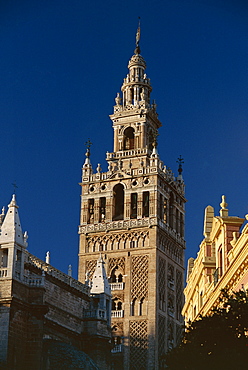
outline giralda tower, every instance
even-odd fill
[[[135,53],[127,64],[129,70],[121,88],[122,94],[118,93],[115,99],[114,113],[110,117],[113,123],[114,135],[113,152],[107,152],[108,171],[103,173],[99,164],[94,174],[90,160],[90,148],[87,149],[85,162],[82,169],[82,186],[81,209],[79,232],[80,237],[79,258],[79,280],[91,279],[100,253],[104,260],[112,292],[112,320],[113,346],[112,353],[114,369],[159,369],[159,357],[175,345],[182,329],[183,282],[185,241],[184,236],[184,184],[182,176],[182,161],[180,156],[178,174],[175,178],[170,169],[163,165],[158,153],[156,140],[161,122],[159,121],[155,103],[150,102],[151,87],[150,80],[145,73],[146,63],[139,51],[140,28],[137,29]]]

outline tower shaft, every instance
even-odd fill
[[[182,329],[183,281],[185,243],[184,238],[184,184],[181,173],[176,179],[170,169],[165,167],[159,157],[157,149],[157,140],[158,130],[161,125],[156,110],[156,105],[150,102],[151,87],[150,81],[145,72],[146,64],[137,47],[128,65],[129,71],[121,88],[122,96],[118,93],[115,101],[114,112],[110,117],[113,123],[114,135],[113,152],[107,152],[108,172],[101,172],[100,164],[94,174],[87,156],[82,172],[82,187],[81,214],[79,230],[80,239],[79,256],[79,280],[83,282],[86,274],[91,278],[101,252],[104,260],[111,288],[112,300],[113,361],[116,369],[159,369],[159,356],[175,345]]]

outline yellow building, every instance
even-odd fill
[[[220,216],[214,216],[214,211],[213,207],[209,206],[205,208],[204,229],[204,238],[202,242],[196,259],[190,258],[188,262],[187,279],[187,285],[184,291],[185,295],[185,304],[182,312],[186,322],[195,320],[200,314],[204,316],[208,314],[212,308],[216,305],[221,289],[226,288],[235,291],[248,287],[248,225],[246,224],[241,231],[244,219],[239,217],[229,216],[225,196],[222,197]]]

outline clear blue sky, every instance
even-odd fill
[[[181,154],[185,161],[183,174],[186,184],[186,234],[187,248],[186,257],[195,256],[202,238],[203,209],[209,204],[213,205],[217,215],[222,194],[226,195],[231,215],[243,216],[248,212],[247,175],[248,159],[248,4],[246,0],[172,0],[134,1],[34,0],[0,0],[0,110],[1,144],[1,181],[0,206],[7,206],[13,192],[12,182],[17,182],[17,198],[23,230],[27,230],[29,234],[29,251],[44,260],[47,249],[51,252],[51,264],[66,272],[68,264],[72,263],[74,278],[77,271],[78,233],[80,197],[81,166],[84,161],[85,142],[89,137],[92,142],[92,162],[95,169],[99,162],[105,171],[105,153],[112,150],[113,133],[109,116],[113,111],[114,99],[127,72],[127,64],[134,51],[138,15],[141,17],[141,53],[147,63],[147,74],[153,86],[152,98],[156,100],[158,113],[163,126],[160,130],[158,151],[162,160],[177,174],[177,158]]]

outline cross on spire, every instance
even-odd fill
[[[178,173],[181,174],[183,170],[182,167],[183,162],[184,164],[184,160],[181,155],[180,155],[177,161],[177,162],[179,165],[178,169]]]
[[[94,144],[90,141],[89,137],[88,139],[85,143],[85,145],[87,148],[87,150],[90,150],[91,145],[92,145]]]

